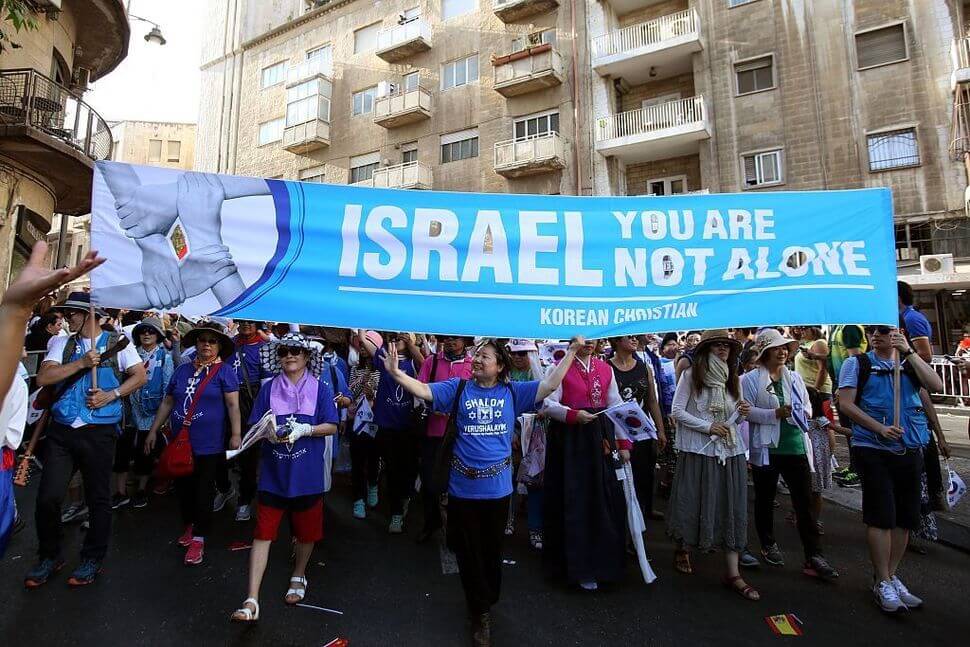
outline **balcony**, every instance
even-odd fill
[[[409,162],[375,169],[371,179],[353,183],[353,186],[362,186],[374,188],[429,190],[433,187],[433,173],[431,168],[420,162]]]
[[[952,65],[951,86],[954,91],[960,84],[964,84],[970,82],[970,38],[954,39],[951,43],[951,55]]]
[[[564,69],[560,54],[549,44],[545,44],[493,59],[494,73],[494,89],[505,97],[515,96],[559,85],[563,82]]]
[[[647,22],[629,26],[594,38],[592,46],[593,68],[602,76],[622,77],[632,84],[637,84],[683,74],[692,70],[692,55],[702,49],[699,33],[700,21],[694,8]]]
[[[558,0],[492,0],[494,14],[505,23],[511,23],[523,20],[530,17],[546,13],[556,8],[559,4]]]
[[[606,156],[614,156],[628,163],[646,162],[697,153],[698,142],[712,137],[703,96],[696,96],[598,118],[595,125],[596,150]]]
[[[315,78],[320,77],[331,78],[333,71],[333,66],[332,61],[323,57],[316,57],[300,62],[299,64],[288,67],[286,78],[286,87],[290,87]]]
[[[497,173],[506,177],[513,178],[552,172],[565,168],[565,144],[556,131],[529,138],[497,142],[494,147],[494,168]]]
[[[390,63],[398,62],[416,54],[427,51],[431,48],[431,29],[426,19],[420,17],[410,21],[379,32],[378,41],[377,56]]]
[[[389,94],[376,98],[374,108],[374,123],[388,129],[416,123],[430,118],[432,113],[432,95],[430,91],[420,86],[410,90],[401,89]]]
[[[106,122],[89,106],[65,87],[31,69],[0,70],[0,153],[14,160],[51,184],[56,195],[55,210],[70,215],[84,214],[90,210],[91,191],[94,161],[111,159],[112,135]]]
[[[330,145],[331,107],[332,83],[330,79],[316,71],[313,76],[307,80],[297,80],[293,86],[288,83],[285,122],[282,144],[284,149],[294,153],[305,154]]]

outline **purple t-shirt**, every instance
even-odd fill
[[[196,406],[189,430],[193,453],[199,455],[217,454],[226,450],[226,436],[227,414],[224,397],[225,392],[238,392],[239,385],[235,372],[223,362],[209,367],[196,377],[193,363],[182,364],[176,368],[166,391],[174,400],[170,421],[173,430],[176,434],[181,428],[188,410],[200,384],[209,372],[219,367],[219,373],[211,379],[202,393]]]
[[[291,446],[284,443],[275,444],[264,440],[260,442],[261,452],[258,490],[286,498],[322,494],[325,490],[324,461],[327,437],[303,437]],[[291,421],[314,425],[338,422],[338,414],[333,401],[334,393],[329,384],[321,380],[318,385],[315,415],[311,416],[303,414],[277,415],[275,420],[280,427]],[[260,390],[255,400],[249,423],[254,425],[270,409],[270,395],[272,382],[266,382]]]
[[[407,430],[411,424],[411,414],[413,407],[413,397],[387,373],[384,364],[385,350],[381,348],[372,360],[374,366],[381,372],[373,408],[374,414],[374,423],[380,427],[398,430]],[[416,373],[414,364],[411,359],[399,358],[399,366],[408,376],[415,377]]]

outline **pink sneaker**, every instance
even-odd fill
[[[187,548],[191,543],[193,535],[193,525],[189,524],[185,529],[183,533],[176,542],[181,546]]]
[[[204,541],[196,539],[192,539],[187,549],[184,559],[184,565],[197,565],[202,564],[204,552]]]

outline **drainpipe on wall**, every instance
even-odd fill
[[[65,259],[65,251],[66,239],[68,231],[69,216],[65,214],[60,214],[59,235],[55,258],[55,268],[61,268],[66,266]]]
[[[571,31],[573,39],[572,52],[572,79],[573,101],[573,154],[576,171],[576,185],[575,192],[577,196],[582,194],[582,167],[579,146],[580,131],[579,124],[579,93],[577,69],[578,65],[578,45],[579,41],[576,29],[576,0],[570,0],[571,16]]]

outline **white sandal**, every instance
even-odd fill
[[[236,622],[247,623],[256,622],[259,617],[260,606],[257,600],[253,598],[248,598],[244,601],[243,605],[232,614],[230,620]],[[245,605],[252,603],[254,609],[251,609]]]
[[[290,587],[287,591],[284,597],[284,602],[289,605],[293,605],[303,601],[306,595],[308,582],[306,577],[295,576],[290,578]],[[297,599],[292,601],[288,599],[292,596],[298,596]],[[299,589],[293,586],[294,584],[301,585]]]

